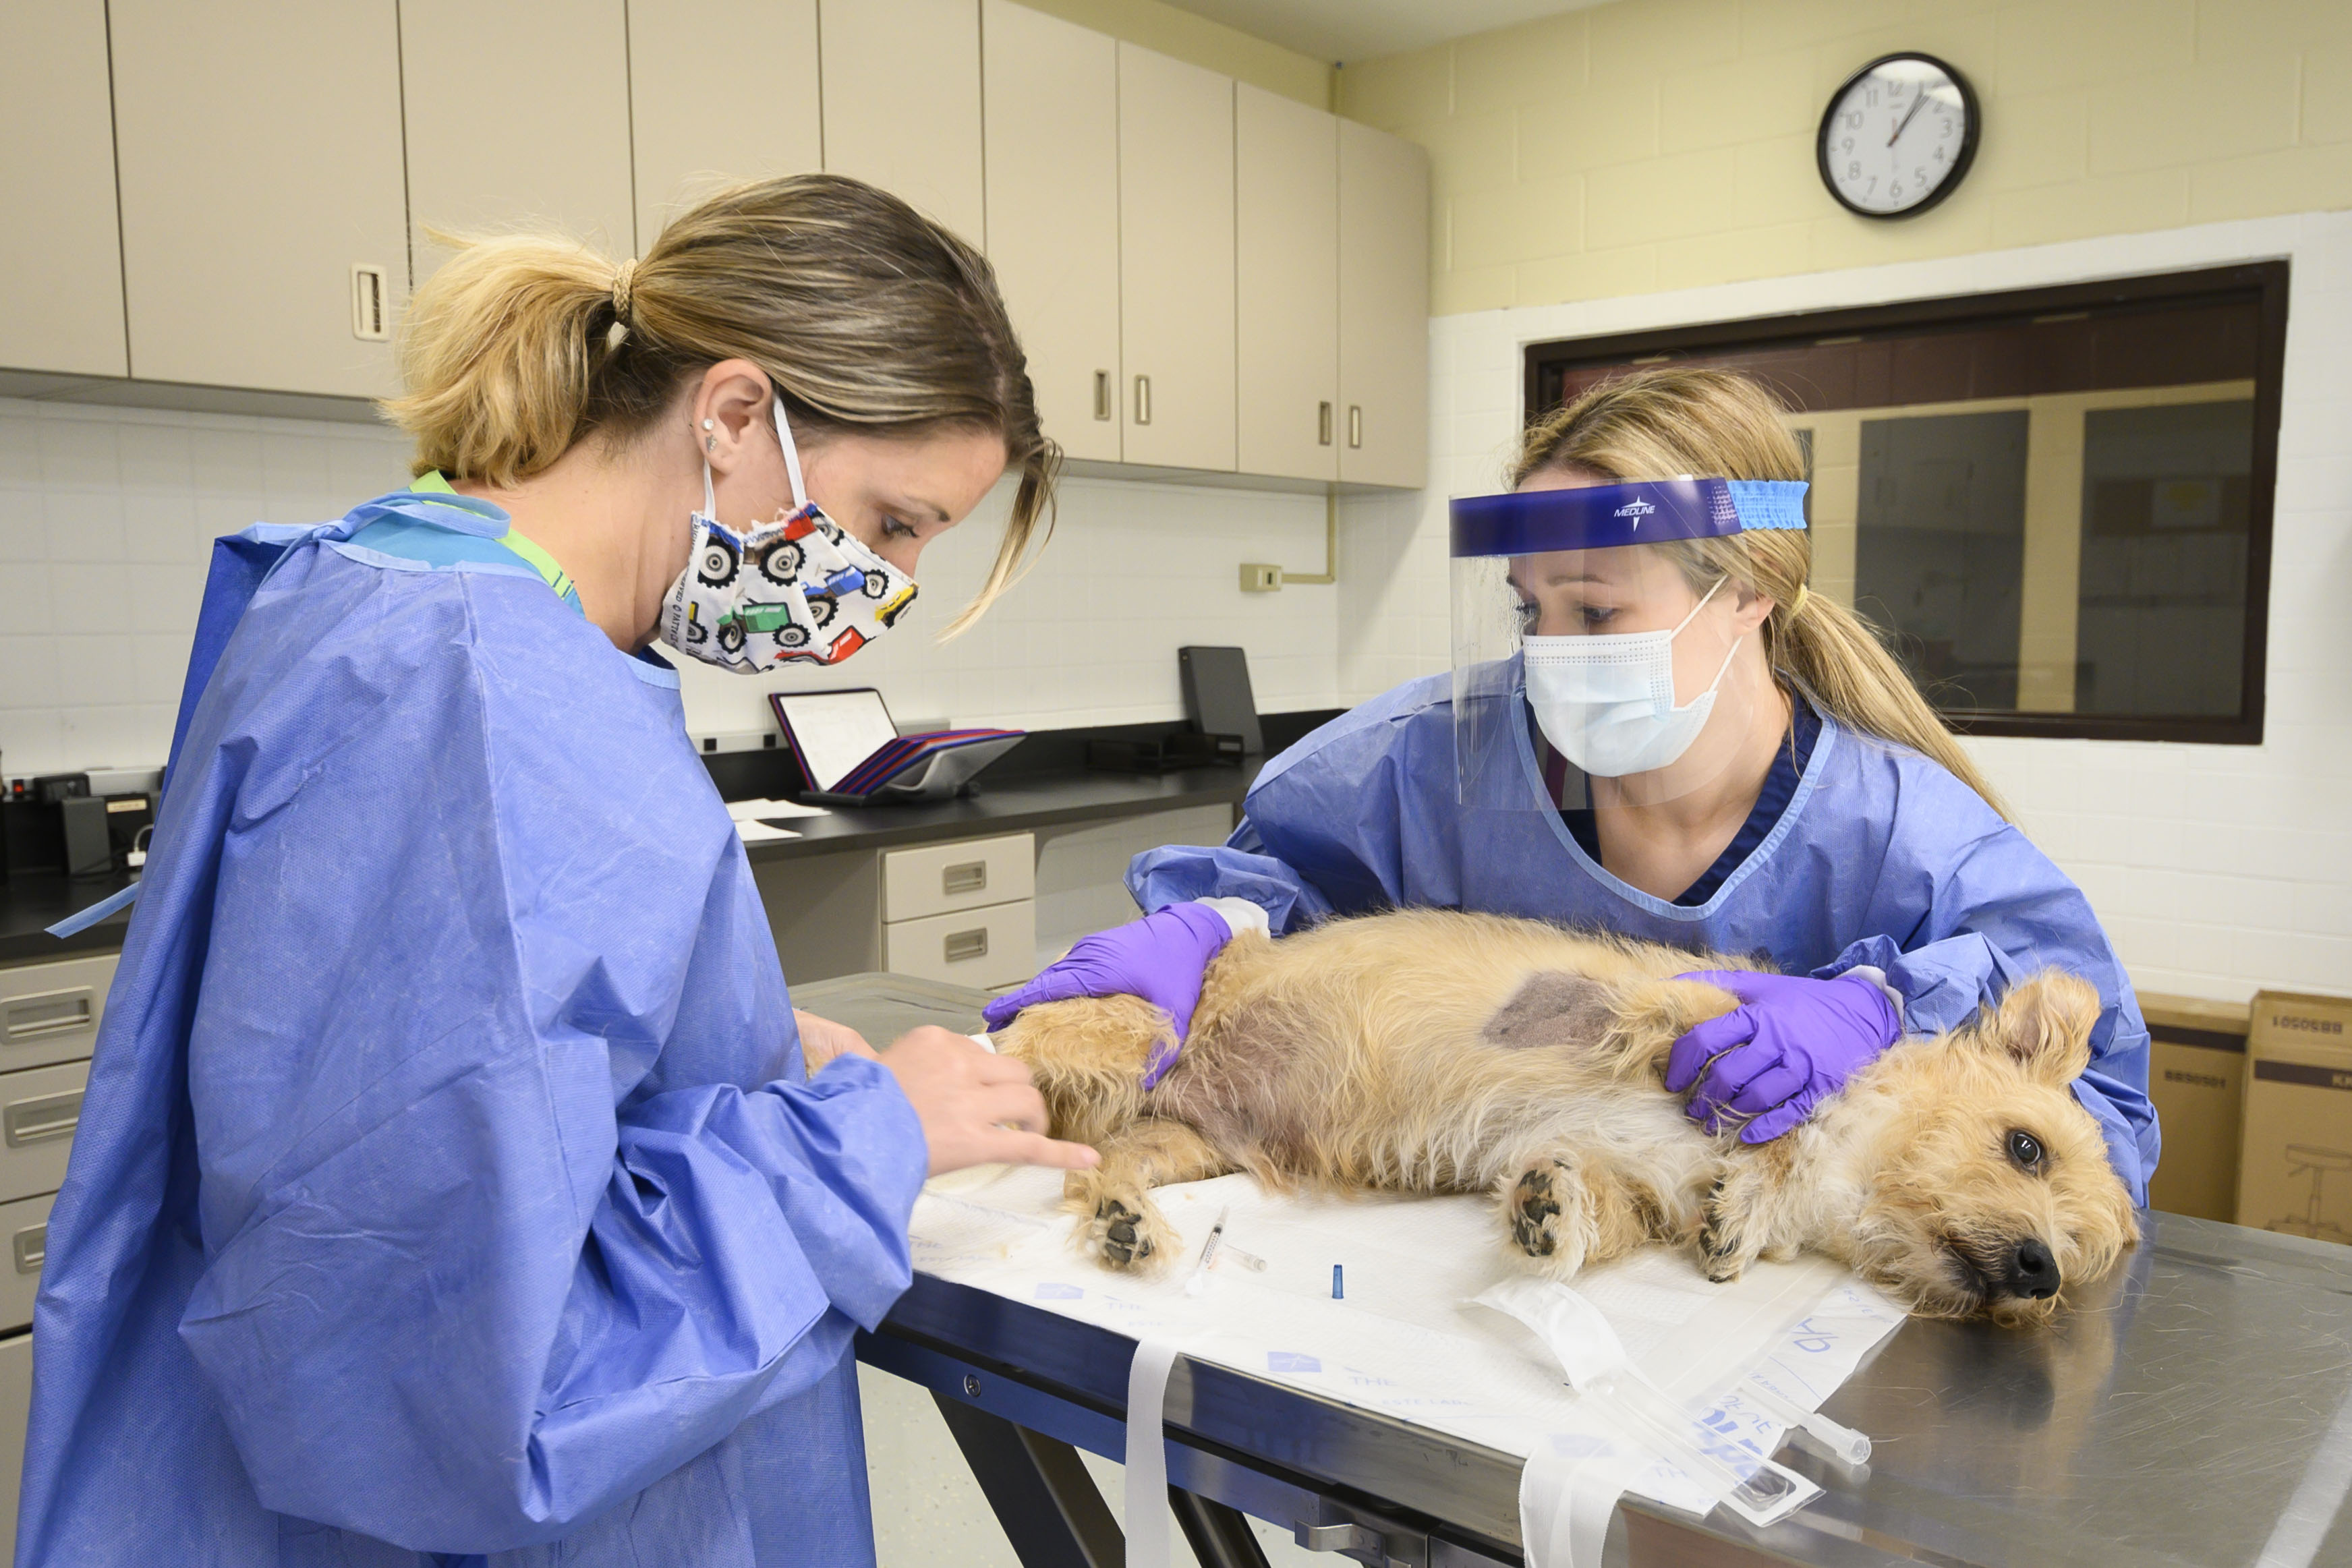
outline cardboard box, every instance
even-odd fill
[[[2148,1196],[2152,1208],[2223,1221],[2236,1218],[2249,1006],[2142,992],[2137,998],[2153,1040],[2148,1088],[2158,1116],[2163,1147]]]
[[[2352,1242],[2352,998],[2264,991],[2255,995],[2250,1032],[2237,1219],[2242,1225],[2339,1242]]]

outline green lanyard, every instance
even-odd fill
[[[575,583],[551,554],[510,524],[498,541],[533,569],[562,599],[581,609]],[[415,493],[457,494],[443,475],[435,470],[416,478],[409,488]]]

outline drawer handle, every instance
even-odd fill
[[[1349,445],[1350,449],[1360,449],[1362,445],[1362,406],[1350,404],[1349,411],[1348,422]]]
[[[1149,425],[1151,422],[1151,392],[1150,376],[1139,373],[1134,379],[1135,386],[1135,407],[1134,423],[1139,425]]]
[[[949,963],[959,962],[985,956],[989,951],[988,930],[984,927],[946,935],[943,944],[944,957]]]
[[[1334,406],[1328,400],[1318,402],[1318,444],[1328,447],[1333,442],[1333,419]]]
[[[46,1221],[17,1231],[12,1240],[16,1270],[19,1274],[38,1274],[45,1258]]]
[[[984,890],[988,883],[987,862],[983,861],[947,866],[942,871],[942,892],[947,894],[962,894]]]
[[[1093,417],[1097,421],[1108,422],[1114,415],[1111,371],[1098,369],[1094,374],[1094,405]]]
[[[84,1091],[79,1089],[11,1103],[0,1114],[0,1131],[4,1131],[6,1145],[18,1146],[70,1137],[76,1127]]]
[[[5,1015],[5,1040],[11,1044],[47,1036],[87,1029],[94,1022],[96,999],[92,987],[84,987],[12,998],[6,1005]]]

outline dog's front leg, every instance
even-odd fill
[[[1792,1152],[1786,1138],[1759,1145],[1735,1145],[1706,1203],[1699,1239],[1702,1270],[1712,1281],[1727,1282],[1737,1279],[1759,1256],[1780,1261],[1793,1255],[1802,1236],[1797,1218]]]
[[[1150,1270],[1167,1262],[1174,1251],[1177,1236],[1148,1195],[1154,1186],[1212,1177],[1233,1169],[1193,1127],[1169,1119],[1149,1117],[1132,1123],[1097,1146],[1101,1161],[1095,1168],[1066,1176],[1065,1207],[1079,1215],[1081,1222],[1072,1239],[1082,1249],[1111,1269]]]

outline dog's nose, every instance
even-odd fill
[[[2038,1239],[2027,1238],[2017,1243],[2009,1255],[2008,1265],[2002,1285],[2008,1292],[2038,1300],[2047,1299],[2056,1294],[2061,1283],[2060,1270],[2045,1244]]]

